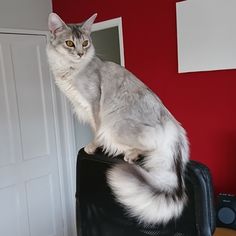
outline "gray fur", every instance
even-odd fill
[[[113,155],[118,154],[124,154],[124,159],[131,164],[114,166],[107,174],[108,182],[112,189],[117,200],[125,206],[129,214],[136,217],[142,222],[149,224],[165,222],[180,215],[186,202],[184,175],[185,168],[188,161],[188,142],[184,130],[154,93],[132,73],[115,63],[103,61],[96,57],[90,35],[92,23],[96,19],[96,14],[83,23],[76,25],[67,25],[53,12],[49,17],[49,28],[53,34],[47,49],[49,63],[57,84],[71,102],[79,119],[90,124],[94,132],[94,141],[85,147],[86,152],[93,153],[98,146],[102,146],[107,152]],[[145,156],[142,168],[132,164],[141,156]],[[71,48],[65,45],[65,40],[73,40],[75,47]],[[90,41],[87,47],[82,46],[85,40]]]

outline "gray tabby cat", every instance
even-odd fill
[[[115,165],[107,174],[108,182],[116,198],[127,210],[130,215],[134,216],[141,222],[146,224],[167,223],[170,219],[177,218],[181,213],[186,202],[184,176],[185,168],[189,158],[188,143],[185,131],[165,107],[157,96],[130,72],[116,63],[101,61],[95,54],[95,50],[90,37],[91,27],[96,17],[96,13],[83,23],[75,25],[66,25],[57,14],[51,13],[49,17],[49,28],[51,32],[51,40],[47,48],[47,52],[50,66],[58,86],[71,102],[79,119],[90,124],[94,132],[94,141],[85,147],[85,151],[90,154],[94,153],[97,147],[102,146],[110,155],[124,154],[124,159],[127,163]],[[134,163],[140,156],[144,156],[142,167]]]

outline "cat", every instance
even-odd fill
[[[112,155],[123,154],[126,162],[114,166],[107,173],[107,181],[112,190],[116,200],[124,206],[129,215],[136,218],[141,223],[147,224],[166,223],[180,216],[187,201],[184,178],[185,169],[189,159],[189,149],[188,140],[184,129],[171,114],[156,95],[142,82],[134,75],[123,67],[112,62],[103,61],[96,56],[94,47],[91,38],[91,30],[97,14],[93,15],[81,24],[68,25],[55,13],[50,13],[48,22],[51,38],[47,46],[48,61],[56,83],[71,102],[79,120],[89,123],[94,133],[94,140],[83,149],[89,154],[93,154],[97,147],[102,146],[105,151]],[[140,156],[144,156],[141,165],[135,163]]]

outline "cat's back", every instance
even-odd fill
[[[100,67],[102,75],[108,79],[109,77],[110,79],[112,75],[120,78],[124,77],[128,72],[129,71],[122,66],[118,64],[111,61],[103,61],[101,68]]]
[[[129,112],[134,111],[136,118],[145,114],[149,114],[148,117],[156,120],[160,113],[160,109],[164,109],[163,112],[166,112],[164,107],[161,101],[158,96],[154,93],[140,80],[132,73],[125,68],[115,63],[106,61],[108,62],[104,62],[100,68],[101,78],[101,89],[102,95],[101,99],[103,105],[107,106],[107,110],[114,106],[118,107],[122,107]],[[142,109],[143,114],[136,114],[137,112],[139,113]],[[156,116],[154,118],[150,116]]]
[[[123,86],[126,90],[132,89],[131,90],[135,89],[134,90],[138,89],[145,90],[147,89],[147,86],[141,81],[132,73],[124,67],[120,65],[110,61],[103,61],[101,68],[100,66],[100,71],[103,85],[108,85],[106,86],[111,87],[114,89],[119,88],[120,90]]]

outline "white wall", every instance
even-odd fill
[[[21,29],[44,30],[48,30],[47,23],[48,15],[52,10],[52,5],[51,0],[0,0],[0,28],[8,28]]]

